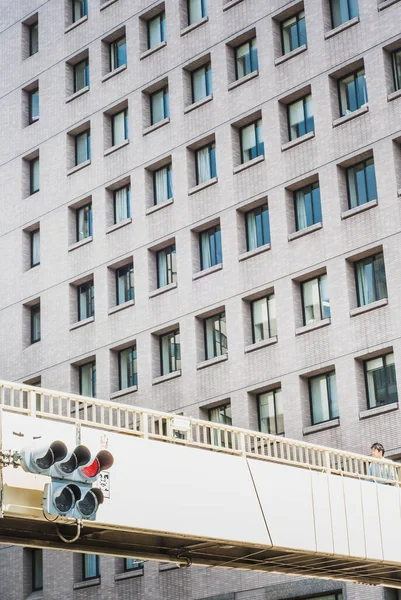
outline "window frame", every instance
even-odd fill
[[[334,368],[333,370],[314,376],[308,377],[308,383],[309,397],[310,409],[311,421],[312,425],[318,425],[329,422],[336,419],[339,419],[339,413],[337,416],[333,416],[332,409],[331,392],[330,387],[328,384],[329,377],[334,374],[336,377],[336,372]],[[327,398],[328,402],[329,419],[325,421],[320,421],[317,423],[314,422],[313,399],[312,396],[312,380],[317,378],[321,378],[323,376],[325,377]]]
[[[227,341],[225,348],[227,352],[222,352],[219,354],[216,353],[217,344],[216,343],[216,330],[217,329],[213,328],[213,356],[208,356],[208,349],[207,326],[207,322],[212,319],[216,321],[218,317],[219,324],[219,328],[218,330],[220,335],[224,335],[221,331],[221,323],[225,322],[227,330],[226,314],[224,310],[223,312],[215,314],[208,317],[203,320],[204,330],[204,342],[205,356],[205,360],[211,360],[218,357],[228,355],[228,335],[225,336]],[[221,343],[220,341],[220,346],[223,347]]]
[[[43,590],[43,550],[38,548],[33,548],[31,551],[32,575],[32,592],[37,592]],[[37,571],[37,567],[39,567],[40,576],[38,582]],[[40,560],[38,560],[38,554],[41,556]]]
[[[200,263],[200,271],[210,268],[223,263],[222,247],[221,230],[220,223],[215,225],[199,232],[199,241]],[[222,260],[221,262],[217,262],[218,255],[216,241],[215,244],[215,254],[216,262],[210,261],[213,263],[207,267],[203,263],[202,240],[202,234],[208,233],[209,245],[210,249],[210,241],[211,235],[216,236],[217,231],[221,233],[219,237],[220,241],[220,252]]]
[[[95,579],[99,579],[101,577],[100,572],[100,559],[99,555],[95,554],[94,555],[96,558],[96,574],[92,576],[87,576],[86,562],[85,557],[89,555],[85,554],[82,554],[82,577],[83,581],[90,581]],[[89,556],[91,555],[90,553]]]
[[[169,101],[169,96],[168,85],[166,85],[160,88],[149,95],[150,111],[150,116],[151,126],[155,125],[162,122],[166,119],[170,118]],[[156,95],[161,93],[159,92],[163,92],[163,97],[162,101],[163,107],[163,118],[157,121],[154,121],[154,113],[153,100]]]
[[[74,93],[76,93],[83,89],[85,89],[85,87],[89,87],[89,58],[87,57],[83,59],[74,64],[73,67]],[[77,68],[84,63],[85,63],[84,72],[84,85],[78,89],[77,84]]]
[[[232,413],[231,416],[227,415],[227,409],[229,408],[231,413],[232,411],[232,407],[231,402],[226,402],[228,403],[221,404],[219,405],[208,409],[208,421],[217,425],[230,426],[232,426]],[[210,417],[212,417],[212,412],[217,410],[222,411],[223,409],[224,413],[224,422],[214,420]]]
[[[307,44],[306,25],[305,11],[303,8],[302,10],[291,16],[281,21],[280,26],[281,37],[282,55],[284,56],[288,54],[301,47],[302,45]],[[298,41],[300,40],[300,36],[299,23],[303,20],[305,24],[304,26],[305,32],[305,42],[302,44],[300,43],[294,48],[291,47],[291,49],[287,51],[285,50],[284,37],[285,24],[295,18],[296,20],[295,24],[296,28]],[[302,18],[298,18],[300,14],[304,14]],[[290,41],[292,36],[289,36]]]
[[[335,25],[334,22],[333,1],[338,1],[336,0],[330,0],[330,7],[331,25],[332,29],[339,27],[345,23],[346,23],[355,17],[351,17],[350,14],[351,12],[350,7],[353,2],[357,3],[356,4],[358,14],[354,16],[359,16],[359,7],[358,0],[346,0],[347,2],[347,8],[349,16],[348,20],[343,21],[339,24]]]
[[[158,206],[172,199],[173,197],[172,174],[172,164],[171,162],[159,168],[152,171],[153,195],[153,206]],[[167,191],[168,197],[165,201],[157,202],[156,174],[156,173],[166,169],[167,187]]]
[[[338,93],[340,112],[340,117],[348,116],[355,112],[364,106],[368,105],[368,98],[366,78],[365,67],[363,64],[362,66],[355,70],[350,72],[343,76],[338,79]],[[356,81],[358,77],[358,73],[360,73],[363,71],[365,94],[366,98],[366,102],[358,105],[356,109],[352,111],[348,108],[349,104],[348,87],[346,92],[347,102],[347,108],[345,109],[349,112],[344,112],[343,110],[341,92],[341,85],[344,80],[348,78],[353,77],[353,83],[355,91],[355,97],[358,101],[358,97]]]
[[[261,405],[260,398],[266,394],[270,394],[273,393],[274,417],[275,432],[268,431],[266,432],[268,435],[285,436],[284,419],[284,412],[282,413],[283,427],[283,431],[281,432],[278,431],[277,416],[276,393],[278,392],[282,393],[281,386],[273,389],[262,392],[256,396],[257,400],[257,408],[258,426],[260,432],[264,433],[262,429],[261,422]],[[266,419],[268,425],[268,419]]]
[[[88,161],[91,160],[91,138],[90,129],[87,129],[77,134],[74,136],[75,150],[75,166],[79,166]],[[78,162],[78,140],[85,135],[86,135],[86,159],[80,162]]]
[[[33,56],[35,54],[39,51],[39,21],[37,20],[29,25],[28,26],[28,30],[29,52],[29,57]],[[32,33],[35,29],[35,27],[37,32],[36,43],[36,50],[34,50],[33,39],[33,33]]]
[[[113,72],[117,69],[127,64],[127,46],[126,35],[125,33],[109,43],[109,72]],[[118,45],[123,39],[125,43],[125,63],[119,64],[118,55],[118,50],[119,46]],[[114,62],[114,67],[113,65]]]
[[[78,317],[78,322],[84,320],[94,317],[95,313],[94,298],[94,283],[93,279],[85,282],[81,284],[77,285],[77,295]],[[86,306],[91,310],[87,310],[92,314],[88,314],[84,317],[81,316],[80,299],[80,295],[82,292],[89,293],[89,298],[86,298]]]
[[[166,286],[177,282],[177,271],[174,271],[174,266],[172,257],[174,253],[176,256],[176,245],[175,243],[161,249],[156,252],[156,260],[157,282],[157,289],[161,289]],[[166,253],[166,279],[167,283],[161,286],[161,281],[159,265],[159,257],[162,253]]]
[[[116,197],[116,193],[124,189],[126,190],[126,205],[127,219],[131,218],[131,200],[130,195],[131,197],[131,190],[129,183],[117,189],[113,190],[113,216],[114,224],[120,223],[126,219],[117,221],[117,212]]]
[[[327,318],[331,318],[331,306],[330,309],[330,316],[326,317],[324,315],[323,301],[321,291],[321,283],[322,277],[326,277],[326,284],[328,280],[327,272],[312,277],[308,279],[301,282],[301,298],[302,306],[303,326],[311,326],[322,321]],[[307,324],[306,312],[305,308],[304,289],[304,285],[313,281],[317,281],[319,297],[320,320],[314,320],[313,323]]]
[[[29,124],[33,124],[39,120],[39,86],[36,87],[28,92],[28,106],[29,120]],[[37,116],[33,116],[33,98],[36,93],[38,97],[38,105]]]
[[[144,569],[144,561],[140,561],[136,559],[127,557],[125,557],[124,560],[124,572],[129,572],[136,571],[142,569]],[[127,561],[134,561],[137,565],[132,567],[127,567]]]
[[[398,91],[401,90],[401,52],[401,48],[398,48],[392,52],[391,55],[391,60],[393,76],[394,90],[394,91]],[[400,55],[400,71],[398,74],[397,72],[396,63],[396,59],[397,55]]]
[[[116,306],[120,305],[135,299],[135,289],[133,280],[134,274],[134,266],[133,261],[116,269],[115,270],[116,295]],[[119,301],[119,285],[120,271],[125,270],[124,275],[129,277],[130,288],[129,297],[125,298],[121,301]]]
[[[356,261],[354,263],[355,280],[357,296],[357,301],[358,307],[367,306],[373,302],[376,302],[388,297],[387,281],[383,251],[374,254],[366,257]],[[365,304],[361,304],[361,300],[360,295],[358,282],[357,265],[363,263],[370,260],[372,264],[372,276],[373,288],[375,291],[375,298],[372,302]],[[378,260],[382,256],[385,278],[386,286],[386,290],[387,294],[382,298],[377,298],[377,284],[375,274],[374,262]]]
[[[382,403],[375,402],[377,403],[375,405],[371,405],[371,400],[369,392],[368,377],[368,373],[367,364],[373,360],[382,359],[383,364],[383,368],[385,372],[385,387],[387,392],[388,384],[387,370],[388,368],[386,360],[388,356],[393,356],[393,362],[395,377],[395,382],[396,380],[395,362],[394,355],[394,351],[382,355],[376,356],[372,358],[367,359],[363,361],[363,365],[367,406],[368,410],[383,407],[398,401],[398,396],[397,383],[395,384],[396,388],[396,400],[392,399],[389,401]],[[375,395],[377,400],[377,392],[375,388]],[[390,397],[388,393],[386,392],[386,397]]]
[[[311,92],[286,105],[287,106],[287,115],[288,131],[289,141],[297,140],[306,135],[315,131],[314,116],[314,112],[312,115],[312,129],[308,130],[307,126],[308,120],[305,109],[307,102],[304,101],[308,98],[310,98],[309,102],[312,106],[312,112],[313,110],[313,105],[312,94]],[[300,102],[301,100],[302,102],[303,116],[304,118],[302,122],[298,122],[295,126],[298,128],[299,124],[303,123],[305,128],[305,132],[292,138],[292,130],[291,121],[290,115],[291,113],[291,107]]]
[[[92,204],[92,200],[84,205],[80,206],[75,209],[76,233],[76,241],[78,242],[89,238],[93,236],[93,223]],[[89,207],[89,210],[83,215],[87,214],[88,216],[87,220],[88,224],[88,235],[80,238],[79,223],[79,216],[82,211],[86,211],[84,210]]]
[[[254,121],[243,126],[239,128],[240,151],[241,157],[241,164],[245,164],[249,162],[254,159],[265,155],[264,148],[264,139],[260,142],[257,134],[258,128],[262,131],[262,118],[260,117]],[[244,158],[243,137],[243,133],[245,129],[251,126],[252,124],[254,128],[256,147],[255,145],[256,151],[256,156],[252,157],[245,161]],[[258,153],[259,146],[262,146],[262,152]],[[259,128],[258,123],[260,123]]]
[[[39,302],[30,307],[30,341],[31,345],[32,345],[41,341],[41,306]],[[38,319],[38,337],[35,337],[35,319]]]
[[[91,378],[90,385],[92,389],[92,396],[91,397],[96,398],[96,360],[92,360],[78,366],[78,370],[79,382],[79,394],[83,396],[83,387],[82,382],[83,384],[82,372],[83,368],[90,366],[92,370],[91,373]]]
[[[196,149],[195,152],[195,168],[196,182],[196,186],[201,185],[206,182],[217,177],[216,147],[215,141],[213,141],[208,144]],[[208,155],[210,172],[211,176],[210,179],[200,182],[199,159],[198,161],[199,152],[203,151],[207,148],[208,150]]]
[[[168,375],[175,372],[181,371],[181,352],[180,329],[178,328],[166,333],[159,336],[160,365],[160,372],[162,376]],[[174,358],[171,352],[171,345],[172,344],[168,343],[169,350],[168,351],[168,370],[166,371],[164,367],[163,354],[163,340],[166,338],[171,338],[174,337],[174,347],[179,349],[179,357],[175,356]],[[175,360],[177,368],[173,369],[173,359]],[[176,340],[178,335],[178,344]],[[179,366],[177,367],[178,362]]]
[[[257,72],[259,68],[258,61],[258,52],[257,39],[256,35],[251,38],[240,44],[234,48],[235,72],[235,81],[238,81],[252,73]],[[249,46],[249,53],[250,71],[246,73],[240,77],[238,73],[238,51],[242,48],[248,44]],[[252,54],[252,49],[256,46],[256,52]]]
[[[252,333],[252,343],[254,344],[271,338],[277,336],[277,317],[275,320],[276,324],[275,327],[276,333],[272,336],[272,319],[270,313],[269,304],[269,300],[275,300],[275,293],[273,292],[265,296],[258,298],[256,298],[250,302],[251,321]],[[260,340],[256,341],[255,321],[254,312],[254,306],[256,302],[260,302],[261,300],[265,300],[267,308],[268,324],[268,338],[265,337]]]
[[[122,349],[118,351],[118,379],[119,391],[122,391],[138,385],[138,380],[137,357],[137,347],[135,343],[134,345]],[[122,388],[122,354],[127,352],[128,350],[130,355],[132,354],[132,358],[130,361],[132,369],[132,383],[127,377],[127,382],[132,384]]]
[[[212,82],[211,78],[212,76],[211,61],[208,62],[191,71],[190,76],[191,74],[191,99],[193,104],[200,101],[209,96],[212,95]],[[196,100],[194,90],[194,74],[202,70],[204,68],[205,85],[206,91],[206,95]]]
[[[164,10],[152,17],[146,21],[147,33],[147,49],[150,50],[157,47],[157,46],[166,41],[166,21],[165,10]],[[155,21],[159,19],[160,42],[154,46],[151,46],[150,41],[150,26],[151,22]]]
[[[112,143],[112,147],[123,143],[129,139],[128,124],[128,108],[124,108],[123,110],[119,111],[118,112],[111,115],[111,123]],[[124,117],[124,139],[121,141],[117,143],[115,139],[115,118],[123,113]]]
[[[29,162],[29,166],[30,188],[30,195],[32,195],[39,192],[40,191],[39,172],[40,164],[39,160],[39,156],[34,157],[36,158],[32,158]],[[37,188],[34,187],[34,173],[36,165],[38,170],[37,177],[38,181],[37,184]]]
[[[40,227],[29,232],[30,236],[30,268],[33,268],[39,265],[40,265]],[[39,260],[36,262],[34,262],[34,236],[39,233]]]
[[[246,245],[248,252],[252,251],[267,245],[271,244],[270,218],[270,215],[268,203],[265,203],[245,212],[244,216],[245,216]],[[254,247],[256,248],[250,248],[250,244],[248,226],[248,217],[252,214],[256,214],[256,215],[261,215],[261,227],[262,233],[263,243]],[[267,212],[267,224],[268,231],[266,232],[264,231],[263,220],[262,216],[263,212]],[[264,242],[265,234],[266,233],[268,240]]]
[[[207,17],[207,1],[205,0],[198,0],[201,10],[201,19],[196,21],[192,21],[191,19],[190,6],[190,0],[187,0],[187,10],[188,22],[188,26],[190,26],[194,24]]]
[[[346,168],[346,177],[347,195],[348,205],[349,209],[356,208],[376,199],[377,201],[377,183],[375,169],[375,164],[373,156],[372,156],[350,166]],[[364,165],[363,169],[364,177],[364,183],[367,201],[365,203],[359,202],[359,196],[357,183],[355,175],[355,187],[357,198],[357,203],[355,207],[351,207],[351,195],[350,188],[349,173],[354,169],[362,164]],[[373,165],[375,178],[376,198],[369,200],[368,195],[368,186],[366,172],[367,167]]]
[[[320,184],[319,180],[312,183],[297,189],[293,191],[294,214],[295,218],[296,231],[302,231],[307,228],[319,223],[323,223],[322,211],[321,207]],[[298,216],[297,201],[297,194],[303,192],[303,201],[305,204],[305,196],[310,193],[311,199],[311,212],[313,220],[311,225],[306,224],[306,226],[301,229]],[[313,193],[315,190],[319,190],[320,220],[315,220],[315,204],[313,200]]]

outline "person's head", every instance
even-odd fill
[[[372,444],[371,449],[371,453],[374,458],[381,458],[384,456],[385,450],[382,444],[377,442],[376,442]]]

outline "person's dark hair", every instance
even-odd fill
[[[385,452],[384,446],[380,443],[378,442],[372,443],[371,450],[375,449],[380,452],[382,452],[383,457],[384,456]]]

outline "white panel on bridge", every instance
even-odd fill
[[[362,502],[363,506],[363,515],[365,536],[366,548],[366,555],[371,558],[383,559],[383,553],[380,526],[380,522],[377,491],[379,486],[369,481],[368,484],[363,486]]]
[[[334,553],[339,555],[348,556],[350,552],[349,547],[345,503],[343,485],[343,478],[336,476],[329,476],[329,484],[332,525],[334,548]]]
[[[400,495],[400,488],[396,488],[384,485],[377,485],[378,501],[379,505],[381,532],[382,538],[384,559],[391,561],[401,562],[401,530],[400,507],[401,500]]]
[[[329,489],[329,476],[324,473],[315,472],[311,471],[312,486],[313,494],[313,506],[315,521],[316,547],[318,551],[330,554],[334,552],[332,515],[331,511]]]

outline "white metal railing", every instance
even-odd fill
[[[282,463],[340,475],[397,485],[401,485],[401,464],[383,459],[378,459],[282,437],[225,425],[148,409],[25,385],[0,380],[0,408],[30,416],[80,424],[137,436],[193,446],[212,450]],[[176,426],[177,418],[181,420],[181,424]]]

